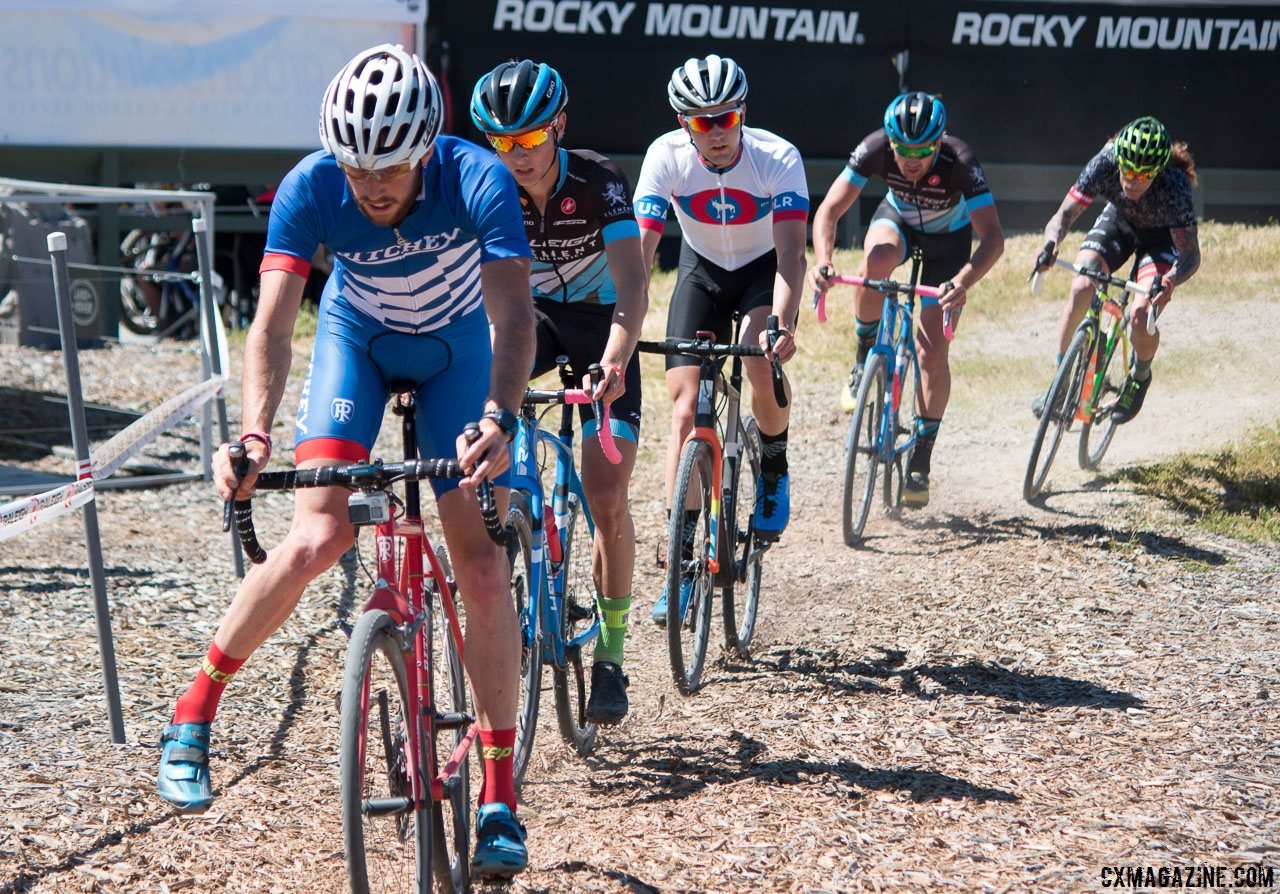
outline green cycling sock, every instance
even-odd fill
[[[611,599],[601,596],[597,600],[603,618],[595,645],[593,659],[595,663],[607,661],[622,667],[625,641],[628,626],[632,597],[630,593],[626,597]]]

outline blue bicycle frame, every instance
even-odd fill
[[[543,661],[559,668],[564,667],[567,655],[593,641],[599,632],[599,617],[584,631],[566,642],[561,638],[562,614],[565,610],[565,577],[559,568],[552,569],[544,522],[546,502],[538,453],[540,448],[554,452],[555,480],[551,504],[561,556],[566,550],[571,498],[580,505],[590,533],[594,538],[595,527],[573,459],[574,434],[572,420],[573,407],[565,405],[559,433],[553,433],[539,426],[531,410],[522,412],[514,441],[512,489],[523,493],[529,509],[533,540],[530,592],[538,596],[528,601],[527,616],[521,618],[522,645],[527,648],[540,648]]]
[[[899,445],[897,436],[902,433],[899,423],[902,385],[910,372],[910,381],[920,383],[920,370],[915,344],[914,309],[914,292],[907,292],[905,300],[899,301],[897,293],[887,292],[885,296],[877,339],[869,354],[866,368],[870,367],[871,355],[881,355],[885,359],[887,399],[884,404],[875,447],[877,461],[885,466],[885,504],[892,507],[890,468],[899,457],[909,454],[918,441],[915,425],[909,427],[907,439]],[[912,255],[911,286],[918,286],[921,258],[918,249]],[[908,397],[912,402],[912,412],[915,412],[915,393]]]

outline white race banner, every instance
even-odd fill
[[[244,0],[208,0],[179,4],[158,0],[117,0],[113,3],[66,0],[58,3],[0,0],[0,70],[5,72],[0,98],[0,144],[72,146],[147,146],[318,149],[317,120],[321,95],[332,76],[360,49],[390,41],[414,50],[426,13],[426,0],[371,0],[339,4],[333,0],[278,0],[269,4]]]

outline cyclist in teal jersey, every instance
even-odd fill
[[[504,482],[510,440],[533,353],[534,324],[529,284],[529,257],[514,183],[506,170],[476,145],[439,134],[443,105],[439,88],[421,60],[397,46],[383,45],[359,53],[332,80],[321,103],[320,134],[324,150],[306,157],[286,176],[272,206],[258,312],[246,339],[242,413],[249,470],[242,480],[234,473],[225,444],[215,456],[214,479],[220,497],[247,499],[270,456],[272,424],[287,382],[294,328],[311,259],[320,243],[332,250],[336,264],[322,297],[311,363],[297,413],[295,460],[302,467],[368,461],[390,392],[415,391],[420,452],[427,457],[455,452],[471,474],[465,481],[433,482],[441,524],[466,610],[465,646],[484,764],[472,867],[479,875],[510,876],[527,866],[524,828],[517,820],[511,754],[515,739],[520,643],[504,551],[488,541],[473,489],[483,478]],[[340,558],[355,541],[344,488],[298,490],[292,526],[282,543],[247,574],[213,638],[206,657],[163,734],[158,793],[183,813],[205,811],[213,799],[209,767],[210,730],[222,692],[248,657],[290,616],[306,585]],[[463,426],[479,418],[480,436],[468,446],[462,437]]]
[[[573,369],[584,376],[589,365],[598,362],[606,373],[595,394],[611,406],[610,426],[622,458],[616,466],[604,458],[589,408],[583,407],[582,483],[596,529],[593,566],[602,624],[594,649],[591,690],[586,710],[588,721],[615,725],[628,713],[627,679],[622,670],[625,638],[629,621],[635,553],[635,532],[628,504],[628,488],[636,457],[641,407],[640,367],[634,349],[647,308],[647,277],[626,178],[613,162],[593,152],[561,148],[567,122],[568,90],[558,72],[548,65],[525,60],[503,63],[479,79],[472,93],[470,115],[515,179],[520,191],[525,227],[533,255],[532,284],[538,327],[534,377],[553,369],[557,355],[568,356]]]
[[[1192,190],[1197,179],[1193,157],[1184,142],[1172,143],[1163,124],[1149,115],[1130,122],[1090,160],[1045,228],[1045,240],[1054,244],[1041,270],[1048,270],[1056,259],[1057,249],[1070,227],[1099,196],[1108,201],[1084,240],[1075,262],[1112,273],[1134,255],[1139,259],[1136,281],[1150,290],[1150,294],[1136,294],[1130,309],[1134,362],[1112,413],[1117,423],[1127,423],[1139,413],[1152,380],[1151,365],[1160,342],[1159,331],[1149,333],[1146,322],[1150,312],[1161,313],[1172,298],[1174,287],[1189,279],[1200,266],[1200,253]],[[1090,302],[1095,284],[1080,275],[1073,280],[1071,294],[1060,318],[1058,363]],[[1041,415],[1043,394],[1033,404],[1033,413]]]
[[[812,287],[825,291],[836,271],[831,261],[838,219],[854,204],[871,175],[883,178],[890,190],[873,215],[865,238],[862,276],[883,280],[907,258],[910,249],[917,244],[923,252],[922,284],[945,288],[942,298],[919,300],[918,348],[923,407],[916,407],[917,444],[911,455],[902,500],[907,507],[922,508],[928,504],[932,452],[950,394],[949,346],[944,334],[944,314],[949,311],[956,320],[967,299],[967,292],[989,271],[1003,252],[1004,236],[985,176],[973,150],[964,142],[946,133],[947,112],[939,97],[917,91],[898,96],[886,107],[882,128],[867,136],[854,150],[843,173],[835,180],[814,216],[813,243],[818,262],[810,276]],[[852,413],[863,363],[876,337],[883,298],[879,293],[862,287],[856,291],[855,318],[858,343],[856,364],[847,387],[841,391],[841,407]],[[974,235],[979,240],[976,250],[971,247]]]

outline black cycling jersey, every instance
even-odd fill
[[[966,143],[952,136],[945,136],[934,155],[931,169],[918,181],[910,181],[898,168],[887,133],[881,129],[866,137],[854,150],[842,175],[847,181],[860,188],[874,175],[883,179],[890,190],[886,200],[898,213],[899,217],[912,228],[927,233],[951,232],[961,230],[969,224],[969,211],[994,203],[983,170],[973,151]]]
[[[639,235],[626,178],[618,166],[607,158],[592,151],[559,149],[560,177],[547,202],[544,215],[522,188],[520,194],[526,233],[533,256],[531,286],[535,299],[565,303],[585,302],[612,306],[616,301],[616,292],[607,264],[606,245],[616,239]]]
[[[1185,171],[1175,165],[1169,165],[1156,175],[1148,189],[1136,203],[1125,196],[1120,181],[1119,168],[1113,144],[1108,142],[1098,154],[1087,164],[1068,194],[1075,200],[1087,208],[1097,196],[1106,199],[1126,222],[1134,228],[1152,230],[1159,228],[1184,228],[1196,225],[1191,182]]]

